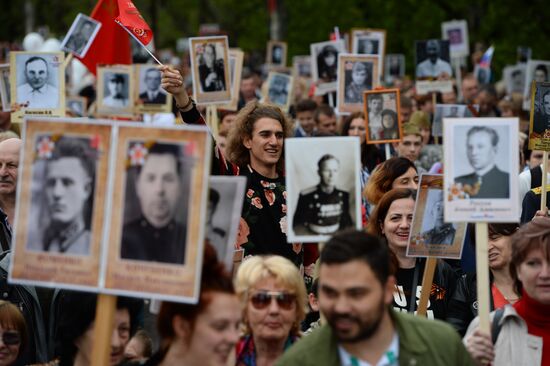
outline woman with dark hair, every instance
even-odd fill
[[[488,225],[489,234],[488,250],[491,286],[490,296],[491,304],[491,310],[502,308],[507,304],[513,304],[519,299],[520,295],[514,287],[514,282],[510,273],[510,265],[512,249],[512,236],[518,230],[519,225],[515,223],[492,223]],[[477,299],[476,276],[476,272],[472,272],[462,275],[457,284],[457,288],[450,301],[447,317],[446,321],[453,325],[463,337],[468,326],[477,315]],[[472,227],[471,234],[476,231]]]
[[[199,300],[197,304],[191,304],[163,302],[157,320],[158,332],[161,338],[161,347],[158,353],[152,356],[145,365],[177,366],[184,365],[219,366],[226,365],[229,357],[234,350],[239,338],[239,327],[241,319],[241,312],[239,300],[235,293],[231,277],[225,269],[223,264],[217,260],[215,249],[208,244],[205,248],[201,279]]]
[[[28,344],[28,337],[25,319],[18,307],[11,303],[6,301],[0,300],[0,366],[15,366],[27,364],[24,361],[26,349]]]
[[[522,295],[520,299],[512,305],[508,304],[502,308],[491,313],[491,321],[497,322],[499,330],[498,334],[488,334],[479,330],[479,318],[474,319],[468,328],[465,339],[466,347],[474,359],[478,364],[509,365],[550,365],[550,217],[535,217],[532,221],[522,226],[512,237],[512,247],[510,272],[515,284],[516,292]],[[492,337],[496,337],[493,343]]]
[[[399,138],[398,125],[397,113],[394,111],[389,109],[385,109],[381,112],[382,124],[383,128],[381,134],[381,140],[397,139]]]
[[[317,65],[318,69],[317,71],[319,79],[325,82],[331,82],[336,80],[337,74],[337,65],[338,51],[333,45],[327,45],[322,48],[321,52],[317,56]]]
[[[203,48],[203,52],[199,57],[199,64],[198,68],[201,88],[203,92],[221,91],[225,90],[225,84],[224,59],[218,59],[216,53],[216,46],[212,43],[206,43]]]
[[[406,189],[397,188],[385,193],[378,203],[370,218],[367,229],[368,233],[385,238],[390,249],[395,256],[398,266],[396,277],[397,282],[393,305],[396,310],[412,313],[416,311],[417,303],[422,289],[421,285],[426,260],[407,256],[406,253],[410,232],[416,197],[416,190]],[[454,291],[457,278],[455,272],[446,262],[438,260],[435,271],[428,304],[427,313],[427,318],[445,319],[449,301]]]

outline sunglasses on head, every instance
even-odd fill
[[[7,346],[20,344],[19,343],[21,342],[21,338],[19,332],[15,331],[4,331],[1,336],[3,344]]]
[[[284,292],[272,292],[262,291],[254,294],[249,298],[254,308],[261,310],[266,308],[270,305],[272,300],[275,299],[279,307],[285,310],[291,309],[296,300],[296,295],[290,293]]]

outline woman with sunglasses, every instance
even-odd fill
[[[393,305],[397,311],[415,313],[422,289],[422,280],[426,261],[412,257],[407,257],[406,251],[409,238],[417,191],[400,188],[391,190],[383,195],[370,218],[367,231],[371,234],[385,238],[390,249],[395,256],[398,267],[396,278],[397,282]],[[444,320],[446,316],[448,305],[456,286],[457,276],[448,263],[438,260],[435,271],[432,286],[430,290],[429,302],[427,310],[427,317]]]
[[[285,258],[278,256],[255,256],[242,263],[236,275],[236,291],[240,299],[243,310],[243,321],[246,328],[245,334],[237,346],[237,366],[257,366],[273,365],[280,356],[298,339],[301,321],[305,318],[307,295],[303,279],[295,265]]]
[[[491,320],[497,324],[500,331],[490,335],[478,330],[479,318],[474,319],[467,331],[465,339],[466,347],[474,359],[479,365],[528,365],[533,366],[550,365],[550,218],[544,217],[535,217],[532,221],[522,226],[512,237],[512,254],[510,270],[518,292],[522,294],[521,298],[512,305],[505,305],[503,309],[492,313]],[[491,339],[496,336],[495,342]]]
[[[25,361],[23,361],[25,349],[27,342],[27,333],[25,320],[21,312],[16,306],[9,302],[0,300],[0,366],[23,365]]]

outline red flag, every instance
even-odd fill
[[[95,39],[91,45],[85,57],[79,60],[87,67],[89,71],[96,75],[96,68],[98,64],[131,64],[132,60],[130,40],[127,33],[113,21],[118,14],[118,7],[117,0],[99,0],[94,9],[91,15],[92,18],[102,23],[102,25]]]
[[[119,14],[115,21],[125,27],[133,37],[145,46],[149,44],[153,38],[153,34],[150,28],[141,15],[131,0],[118,0]]]

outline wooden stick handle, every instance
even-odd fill
[[[92,366],[101,366],[108,365],[110,360],[111,347],[110,343],[112,336],[114,316],[116,305],[117,297],[115,296],[103,294],[99,294],[96,307],[96,313],[94,325],[94,340],[91,363]]]
[[[548,157],[548,153],[547,151],[543,151],[543,157],[542,176],[541,195],[541,199],[540,210],[543,211],[546,209],[546,204],[547,188],[546,190],[547,182],[547,173]]]
[[[490,307],[489,293],[490,289],[488,255],[488,223],[476,223],[476,265],[477,287],[478,310],[479,320],[480,318],[479,326],[480,330],[490,335],[490,323],[489,319]]]
[[[422,282],[422,287],[421,294],[417,311],[417,315],[420,316],[426,317],[427,313],[428,303],[434,276],[435,270],[437,263],[437,258],[432,257],[428,257],[425,267]]]

